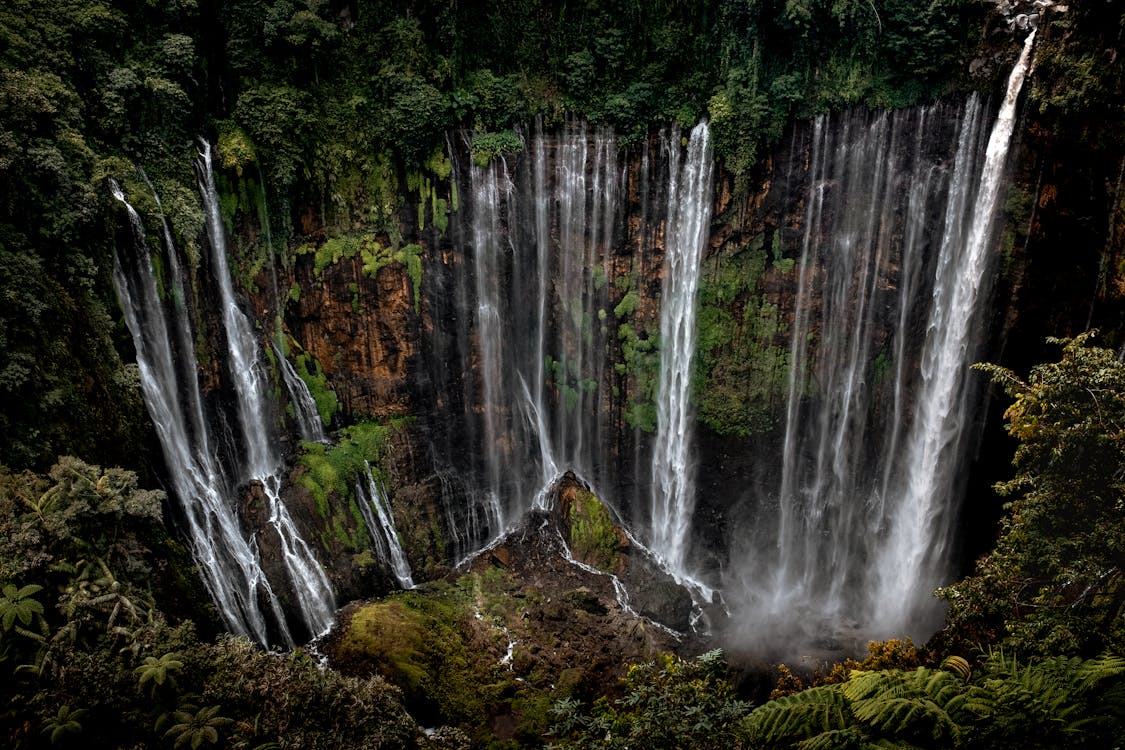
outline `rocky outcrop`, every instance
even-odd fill
[[[681,633],[689,631],[693,604],[690,593],[663,569],[652,554],[634,541],[623,527],[613,520],[611,510],[571,473],[566,473],[557,484],[552,505],[551,523],[556,525],[573,558],[586,565],[616,576],[620,580],[627,605],[640,614]]]
[[[401,687],[411,714],[428,725],[452,723],[479,728],[504,739],[527,733],[539,738],[549,725],[545,707],[558,698],[591,700],[616,684],[628,664],[651,660],[658,654],[681,650],[681,639],[623,605],[612,577],[572,558],[559,527],[563,510],[531,512],[516,529],[447,578],[383,600],[351,605],[343,611],[337,628],[319,647],[331,666],[347,674],[367,675],[378,673]],[[565,479],[559,492],[572,498],[581,487]]]

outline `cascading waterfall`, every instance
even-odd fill
[[[378,554],[403,589],[413,589],[414,585],[411,569],[404,553],[383,484],[377,480],[369,464],[365,461],[365,474],[356,478],[356,490],[361,512],[367,525]]]
[[[694,423],[690,402],[692,369],[696,337],[696,300],[703,249],[709,235],[712,204],[712,163],[709,127],[704,121],[694,128],[688,143],[687,158],[681,170],[679,163],[679,132],[675,128],[663,145],[670,163],[667,218],[665,230],[665,270],[661,317],[660,375],[657,408],[657,433],[653,456],[652,549],[677,578],[684,578],[688,536],[695,505],[695,494],[691,461],[691,439]]]
[[[192,551],[205,585],[228,629],[264,644],[269,641],[271,624],[286,645],[294,645],[277,598],[262,571],[256,545],[242,534],[226,483],[215,461],[196,374],[196,360],[184,298],[183,278],[169,231],[164,230],[174,306],[170,316],[160,299],[157,282],[141,220],[116,183],[110,182],[114,197],[126,206],[133,232],[135,256],[115,258],[114,283],[136,350],[144,401],[158,433],[174,494],[187,526]],[[168,334],[169,317],[176,329],[175,340]],[[264,602],[273,618],[270,622],[261,608]]]
[[[503,430],[500,420],[506,418],[508,411],[501,402],[514,387],[505,378],[503,346],[503,323],[500,294],[500,267],[503,236],[500,230],[499,206],[502,194],[507,194],[512,186],[502,159],[483,170],[474,167],[471,173],[472,195],[475,209],[472,234],[474,245],[477,343],[479,351],[479,367],[482,395],[486,483],[486,508],[495,509],[494,533],[504,530],[504,510],[500,500],[504,492],[501,483],[505,468],[501,442]]]
[[[933,296],[930,327],[922,357],[922,380],[907,454],[910,471],[903,478],[906,486],[898,488],[900,507],[893,517],[878,568],[879,578],[874,601],[881,621],[901,631],[923,606],[918,595],[940,585],[947,564],[945,559],[953,524],[952,499],[955,477],[949,468],[960,464],[955,454],[961,450],[966,426],[967,372],[978,338],[980,302],[991,262],[995,217],[1014,127],[1017,101],[1030,64],[1036,30],[1027,35],[1021,54],[1009,78],[1006,93],[989,139],[965,240],[956,246],[943,244]]]
[[[316,404],[306,383],[300,377],[279,348],[275,346],[274,350],[290,400],[301,439],[308,442],[319,442],[324,444],[327,440]]]
[[[472,290],[467,296],[475,300],[474,333],[477,354],[471,387],[478,390],[483,409],[482,430],[485,493],[499,510],[499,520],[518,520],[530,507],[544,507],[553,481],[568,468],[593,480],[609,465],[606,457],[596,455],[602,442],[600,421],[607,395],[601,391],[606,342],[610,250],[619,224],[618,195],[622,179],[616,143],[610,131],[571,122],[559,136],[546,135],[538,125],[515,172],[500,158],[483,168],[473,164],[469,176],[471,195]],[[491,527],[493,535],[505,529],[503,523]]]
[[[258,347],[248,319],[237,306],[227,262],[225,241],[212,169],[210,144],[202,140],[197,169],[206,218],[207,230],[212,252],[213,272],[220,291],[223,325],[229,358],[229,368],[238,398],[238,415],[246,451],[245,476],[241,478],[260,482],[269,503],[269,521],[281,544],[282,560],[295,593],[300,614],[310,633],[319,635],[331,626],[335,609],[335,597],[326,574],[297,530],[287,509],[280,499],[279,458],[275,455],[271,442],[272,431],[267,424],[268,406],[265,379],[258,361]]]
[[[854,632],[857,640],[906,634],[925,637],[940,619],[940,609],[929,594],[945,577],[969,420],[969,368],[980,339],[980,308],[989,284],[991,227],[1012,124],[1014,103],[1030,52],[1029,38],[983,157],[986,110],[974,95],[962,109],[944,105],[873,115],[862,112],[817,118],[813,126],[791,342],[789,392],[777,495],[755,500],[753,527],[732,553],[746,610],[761,639],[792,643],[803,626],[813,634]]]

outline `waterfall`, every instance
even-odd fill
[[[956,453],[963,450],[963,437],[969,417],[966,412],[967,374],[979,339],[981,290],[987,291],[987,272],[991,264],[995,217],[1014,126],[1017,100],[1030,65],[1035,33],[1034,29],[1027,35],[1021,54],[1009,77],[1006,93],[989,139],[964,242],[943,244],[939,261],[939,276],[934,287],[930,325],[922,358],[922,381],[907,453],[909,470],[899,491],[900,504],[892,519],[878,568],[879,576],[874,600],[881,620],[902,629],[925,604],[923,595],[942,583],[954,517],[952,510],[955,476],[951,470],[959,464]]]
[[[376,479],[369,464],[365,462],[365,482],[357,475],[356,490],[361,512],[381,560],[389,567],[402,589],[412,589],[415,585],[412,578],[412,572],[401,545],[389,503],[383,484]]]
[[[212,255],[213,274],[219,287],[229,369],[238,399],[238,417],[246,452],[243,478],[259,482],[269,503],[269,522],[281,544],[282,560],[296,596],[299,612],[311,634],[320,634],[331,626],[335,609],[334,594],[326,574],[297,530],[289,513],[280,497],[279,460],[272,447],[273,432],[267,421],[270,405],[266,395],[266,384],[259,360],[257,342],[248,319],[237,306],[227,260],[225,240],[212,168],[210,143],[201,140],[200,160],[196,163]]]
[[[303,441],[325,443],[327,439],[319,412],[306,383],[299,376],[280,349],[275,346],[274,351],[289,395],[300,437]]]
[[[481,482],[475,494],[488,507],[496,507],[498,524],[488,524],[494,536],[532,507],[546,507],[552,483],[568,468],[593,481],[609,468],[610,460],[602,454],[602,418],[610,396],[602,387],[606,350],[611,248],[619,227],[618,198],[622,179],[616,142],[610,130],[570,121],[559,135],[544,134],[541,123],[524,135],[524,155],[517,160],[496,159],[484,167],[470,166],[471,214],[467,234],[472,260],[461,281],[465,300],[472,299],[474,356],[466,385],[466,402],[480,402]]]
[[[514,384],[506,382],[503,330],[500,269],[503,237],[500,228],[500,203],[502,194],[508,195],[511,185],[503,160],[492,163],[486,170],[474,167],[471,172],[472,195],[474,208],[473,228],[477,342],[479,354],[479,373],[482,393],[484,454],[486,475],[484,491],[487,505],[498,509],[494,533],[500,533],[505,527],[503,512],[501,478],[506,476],[506,463],[501,442],[506,431],[502,429],[501,420],[506,418],[508,411],[501,399],[510,394]]]
[[[945,580],[970,419],[971,385],[967,374],[982,336],[981,308],[991,282],[991,232],[1019,85],[1028,65],[1029,38],[987,145],[986,109],[974,94],[964,106],[939,105],[876,115],[862,111],[818,117],[812,125],[797,274],[781,462],[775,491],[756,494],[745,514],[752,518],[731,554],[738,570],[727,582],[741,591],[746,615],[761,640],[792,644],[804,635],[866,638],[908,635],[925,638],[940,621],[941,610],[930,593]]]
[[[696,337],[696,300],[703,249],[709,237],[712,202],[712,164],[709,128],[705,122],[694,127],[688,144],[687,158],[681,170],[679,163],[679,129],[673,129],[664,144],[670,167],[667,218],[665,228],[664,278],[660,328],[661,334],[659,386],[657,408],[657,432],[652,461],[652,549],[678,579],[684,576],[689,531],[695,504],[695,493],[691,460],[691,439],[694,423],[690,402],[692,368]]]
[[[852,621],[870,589],[870,565],[881,544],[878,533],[894,512],[886,495],[886,481],[906,469],[895,460],[904,428],[909,429],[909,405],[915,397],[909,363],[918,356],[912,333],[926,295],[918,290],[931,239],[927,231],[946,203],[946,214],[960,215],[966,191],[949,187],[947,172],[951,163],[955,184],[969,186],[958,176],[972,171],[982,110],[974,98],[964,110],[936,107],[873,115],[858,111],[835,119],[823,115],[814,122],[797,283],[778,505],[773,525],[762,519],[764,541],[752,558],[764,575],[752,587],[759,604],[774,618],[822,619],[835,623]],[[889,392],[895,409],[879,408]],[[946,149],[959,142],[960,148],[950,155]],[[959,133],[947,123],[960,122]]]
[[[198,384],[196,359],[184,299],[183,277],[166,224],[165,238],[173,300],[171,315],[159,298],[157,282],[141,220],[116,183],[111,181],[112,195],[126,206],[134,236],[134,256],[116,256],[113,276],[117,294],[135,346],[145,405],[156,429],[170,476],[172,492],[186,523],[192,552],[204,583],[224,623],[233,632],[267,644],[271,626],[261,607],[265,604],[281,639],[289,646],[294,645],[278,600],[262,571],[256,544],[242,535],[228,488],[214,457]],[[169,319],[177,330],[174,340],[168,332]]]

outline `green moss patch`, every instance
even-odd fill
[[[744,246],[725,250],[706,266],[699,291],[697,360],[693,391],[700,421],[720,435],[743,437],[772,430],[788,391],[789,355],[788,327],[780,317],[778,306],[759,290],[766,273],[786,274],[793,273],[794,261],[782,257],[775,232],[771,260],[764,234],[756,236]]]
[[[319,363],[311,354],[301,353],[296,356],[294,363],[294,368],[298,375],[305,382],[316,405],[318,413],[325,427],[330,426],[339,408],[338,400],[335,393],[329,387],[327,377]]]
[[[620,544],[616,527],[607,508],[592,492],[581,488],[574,495],[566,510],[566,519],[569,545],[572,553],[576,559],[601,570],[614,572],[618,569]]]
[[[463,592],[452,586],[440,585],[426,593],[407,592],[383,601],[363,606],[352,615],[339,641],[332,648],[333,657],[342,671],[366,674],[377,672],[400,688],[410,712],[424,724],[447,723],[470,726],[484,724],[486,700],[493,701],[498,697],[490,688],[491,676],[463,635],[460,622],[471,616],[468,599]]]

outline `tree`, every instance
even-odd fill
[[[1094,331],[1073,338],[1049,340],[1063,347],[1062,360],[1033,368],[1026,382],[1008,369],[992,364],[978,365],[1015,400],[1005,414],[1008,433],[1020,441],[1014,459],[1015,477],[995,487],[1002,496],[1011,497],[996,549],[978,562],[976,574],[938,593],[950,603],[949,628],[944,637],[981,644],[1005,642],[1025,653],[1074,653],[1090,655],[1110,646],[1119,652],[1125,645],[1125,408],[1125,366],[1111,350],[1090,346]]]

